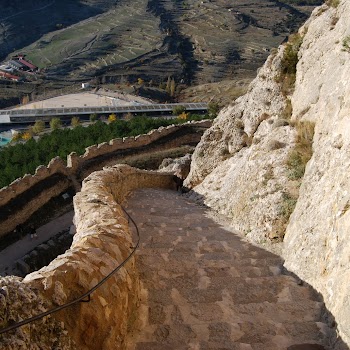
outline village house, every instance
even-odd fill
[[[23,64],[16,60],[8,60],[6,64],[16,70],[23,70],[23,69],[25,66]]]
[[[23,78],[18,76],[13,75],[2,71],[0,71],[0,79],[3,79],[15,81],[17,82],[23,80]]]
[[[17,55],[19,56],[15,56],[5,64],[16,70],[24,71],[29,72],[34,72],[38,70],[38,67],[37,67],[24,58],[26,56],[22,55]]]

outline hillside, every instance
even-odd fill
[[[94,0],[80,1],[66,0],[62,1],[46,0],[22,2],[16,0],[3,2],[0,20],[0,59],[4,59],[15,53],[23,53],[43,70],[43,74],[28,83],[19,85],[12,95],[35,94],[58,87],[62,88],[78,82],[93,79],[101,83],[125,81],[135,82],[138,77],[142,77],[147,82],[151,81],[157,86],[169,76],[174,76],[177,82],[193,85],[229,80],[252,79],[268,55],[271,48],[278,46],[289,34],[297,29],[307,18],[312,8],[304,4],[314,5],[319,0],[298,1],[240,0],[234,3],[227,0],[204,1],[136,0],[131,3],[125,0],[113,1]],[[10,98],[12,93],[8,91],[2,96]]]
[[[349,256],[350,248],[348,236],[350,182],[347,175],[349,170],[349,108],[350,86],[348,82],[350,46],[350,5],[348,1],[331,1],[314,11],[311,17],[293,38],[269,57],[248,89],[247,93],[230,106],[222,110],[212,126],[203,136],[195,151],[187,185],[194,187],[190,196],[212,207],[229,217],[233,227],[239,230],[251,241],[282,253],[286,260],[285,266],[320,292],[325,299],[326,307],[333,313],[340,336],[346,343],[350,344],[349,314],[349,289],[345,281],[349,280]]]

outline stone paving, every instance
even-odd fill
[[[133,193],[126,207],[137,223],[142,237],[137,256],[137,261],[141,282],[141,303],[134,328],[128,339],[127,350],[156,350],[185,349],[204,350],[215,349],[246,350],[277,350],[326,349],[328,327],[321,321],[323,305],[313,290],[305,286],[298,279],[283,273],[282,261],[278,256],[254,246],[245,241],[238,235],[214,221],[208,209],[200,206],[174,191],[166,190],[142,189]]]

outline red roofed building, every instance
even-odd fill
[[[27,67],[32,71],[38,70],[36,69],[38,68],[34,65],[30,63],[23,59],[19,59],[18,61]]]
[[[22,80],[23,79],[19,77],[5,72],[0,71],[0,78],[4,78],[9,80],[16,81]]]
[[[35,71],[39,68],[37,67],[31,63],[24,59],[25,55],[20,54],[18,55],[13,57],[13,59],[16,59],[23,67],[24,65],[24,70]]]

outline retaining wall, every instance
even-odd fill
[[[22,292],[28,289],[33,290],[44,300],[54,306],[68,302],[78,297],[89,290],[106,276],[128,256],[134,243],[129,230],[128,220],[120,206],[129,192],[137,188],[146,187],[175,188],[171,174],[140,170],[124,165],[118,165],[103,171],[95,172],[83,181],[82,191],[74,197],[75,219],[77,230],[71,248],[42,269],[26,276],[23,282],[26,288],[19,288],[18,298],[23,298]],[[124,338],[127,332],[131,328],[136,317],[136,311],[139,301],[140,287],[134,257],[120,270],[115,274],[101,287],[94,292],[89,303],[79,303],[56,314],[55,318],[64,323],[69,335],[75,344],[75,348],[83,349],[124,349]],[[20,333],[30,341],[30,330],[25,328],[12,335],[6,335],[16,340]],[[41,348],[40,337],[30,344]],[[5,302],[6,308],[14,308],[11,304]],[[39,321],[43,323],[36,327],[46,327],[44,321]],[[23,311],[17,310],[19,317]],[[46,332],[53,332],[50,328]]]
[[[23,223],[27,220],[39,209],[45,205],[48,201],[66,190],[72,185],[79,191],[79,180],[83,179],[93,171],[101,169],[105,165],[115,164],[118,151],[119,153],[119,158],[123,156],[123,152],[153,152],[157,150],[163,150],[167,148],[176,147],[192,142],[198,143],[204,130],[210,126],[212,122],[208,121],[191,122],[180,125],[174,125],[153,130],[147,134],[138,136],[112,140],[101,144],[88,147],[83,155],[79,156],[75,153],[71,153],[67,158],[67,165],[59,158],[55,158],[49,163],[47,167],[43,166],[38,167],[34,175],[27,175],[16,180],[8,186],[0,189],[0,212],[4,214],[0,217],[0,237],[5,236],[16,228],[16,226]],[[60,174],[59,182],[54,183],[50,182],[54,174]],[[19,197],[26,205],[21,206],[15,204]],[[43,190],[39,193],[34,193],[35,186],[42,187]],[[177,137],[180,130],[185,134],[181,137]]]

